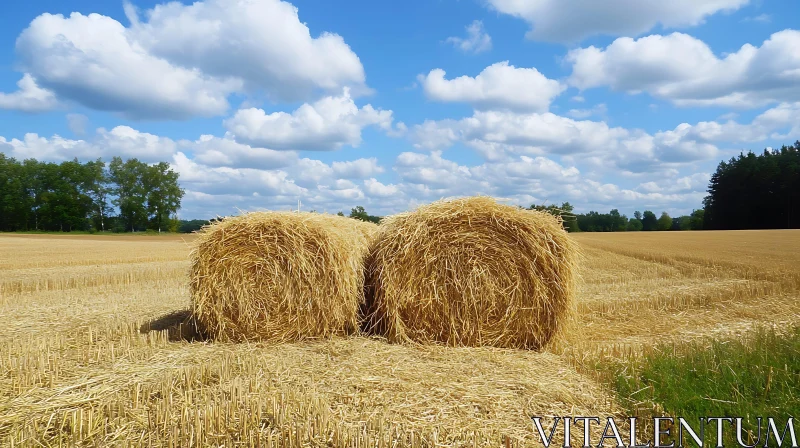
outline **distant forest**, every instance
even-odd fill
[[[800,141],[796,141],[793,146],[784,146],[779,149],[767,150],[758,155],[750,152],[720,163],[710,180],[709,194],[704,201],[705,215],[704,228],[714,230],[737,229],[761,229],[800,228]]]
[[[177,215],[184,192],[178,185],[178,174],[172,171],[166,162],[150,165],[135,159],[123,160],[116,156],[108,165],[100,159],[82,164],[76,160],[56,164],[27,160],[19,162],[0,153],[0,231],[138,231],[149,230],[190,233],[210,224],[209,220],[178,220]],[[667,212],[636,211],[631,218],[614,209],[607,213],[593,211],[575,215],[573,206],[567,202],[556,205],[531,205],[528,209],[541,210],[561,217],[567,230],[571,232],[590,232],[763,229],[800,228],[800,140],[789,146],[765,150],[760,154],[748,152],[720,163],[711,178],[703,207],[683,216],[672,217]],[[368,213],[363,206],[355,206],[348,217],[378,223],[382,218]]]
[[[21,162],[0,153],[0,231],[111,231],[115,232],[134,231],[179,231],[180,221],[175,217],[185,191],[179,187],[177,173],[172,171],[168,163],[147,164],[134,158],[125,160],[115,156],[108,165],[100,159],[81,164],[77,159],[56,164],[29,159]]]

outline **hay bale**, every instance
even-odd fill
[[[265,340],[280,342],[341,335],[358,330],[359,306],[363,301],[363,262],[371,235],[378,229],[376,225],[334,215],[314,213],[279,212],[255,212],[225,219],[201,230],[191,254],[191,281],[192,311],[199,325],[213,338],[230,341]]]
[[[363,328],[368,332],[385,336],[391,341],[437,342],[453,346],[488,346],[535,349],[544,347],[562,333],[574,310],[573,301],[577,246],[564,230],[560,219],[549,214],[500,204],[490,197],[471,197],[461,199],[435,202],[412,211],[385,218],[372,245],[367,263],[367,300],[362,311],[366,314]]]

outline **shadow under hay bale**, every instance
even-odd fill
[[[191,276],[192,312],[213,339],[229,341],[257,341],[286,342],[358,333],[359,306],[363,301],[364,272],[362,263],[377,225],[330,214],[286,212],[253,212],[225,219],[206,227],[199,232],[191,256]]]
[[[566,233],[559,218],[546,213],[500,204],[490,197],[472,197],[429,204],[412,211],[384,218],[366,261],[365,301],[362,307],[362,332],[384,336],[391,342],[429,342],[457,346],[490,346],[536,350],[546,347],[564,334],[574,315],[574,285],[578,247]]]
[[[175,311],[145,323],[140,327],[139,332],[145,334],[154,331],[168,331],[168,341],[178,342],[176,341],[199,342],[209,340],[208,335],[201,327],[192,315],[191,310],[183,310]]]

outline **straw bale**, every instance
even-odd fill
[[[384,219],[372,244],[366,265],[367,293],[362,312],[365,316],[362,326],[366,332],[382,335],[395,342],[432,342],[455,346],[491,346],[511,348],[540,349],[561,337],[573,317],[577,246],[565,231],[559,218],[546,213],[500,204],[490,197],[477,196],[436,202]]]
[[[358,330],[359,306],[363,301],[364,279],[363,262],[370,236],[377,229],[376,225],[334,215],[303,212],[254,212],[224,219],[201,230],[191,254],[191,279],[192,311],[200,327],[213,338],[232,341],[265,340],[280,342],[344,335]]]

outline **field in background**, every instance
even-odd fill
[[[656,346],[710,337],[741,338],[758,325],[769,325],[780,331],[800,322],[800,231],[739,231],[735,232],[673,232],[575,235],[585,253],[579,299],[580,323],[569,342],[544,354],[510,350],[400,346],[363,338],[280,345],[189,342],[177,331],[145,331],[178,324],[189,303],[187,288],[188,247],[181,237],[0,235],[0,446],[70,445],[203,446],[209,444],[307,446],[391,446],[398,439],[401,445],[425,445],[457,439],[495,446],[507,437],[510,445],[539,445],[530,415],[612,415],[624,412],[596,366],[624,362],[651,352]]]

